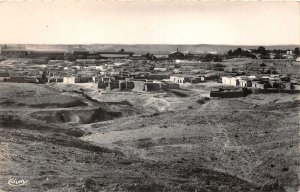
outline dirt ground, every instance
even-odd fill
[[[211,192],[220,191],[224,192],[245,191],[282,191],[295,192],[299,190],[299,110],[300,96],[291,94],[266,94],[250,95],[244,98],[228,99],[207,98],[210,85],[188,86],[182,87],[181,90],[157,93],[106,91],[97,89],[95,84],[68,85],[62,84],[49,85],[15,84],[9,85],[0,82],[1,97],[0,120],[0,191],[134,191],[198,191]],[[9,179],[28,180],[25,186],[8,186]]]

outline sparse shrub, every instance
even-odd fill
[[[151,117],[158,116],[162,113],[156,112],[150,115]]]
[[[198,99],[197,102],[199,104],[203,104],[210,100],[210,98],[208,97],[202,97]]]
[[[285,172],[288,171],[289,171],[289,169],[285,167],[281,170]]]
[[[94,180],[90,178],[88,178],[87,180],[86,178],[85,185],[85,189],[86,187],[87,191],[91,191],[92,192],[97,191],[96,186],[96,184]]]

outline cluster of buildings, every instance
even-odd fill
[[[0,75],[3,81],[7,82],[28,83],[63,83],[67,84],[88,83],[97,83],[99,88],[109,90],[118,89],[122,91],[127,90],[154,92],[166,91],[170,89],[178,89],[180,84],[189,83],[197,83],[204,82],[207,77],[208,81],[212,76],[207,74],[203,74],[207,71],[202,71],[203,75],[194,73],[199,73],[199,70],[195,71],[181,66],[174,62],[162,61],[162,62],[146,60],[134,60],[126,58],[102,59],[77,59],[74,61],[58,60],[26,59],[19,59],[18,58],[1,61],[0,70]],[[42,63],[47,62],[46,65]]]
[[[71,52],[53,51],[42,51],[28,50],[23,47],[17,47],[13,48],[5,46],[1,48],[1,56],[4,56],[0,69],[3,73],[0,73],[0,81],[24,83],[86,83],[88,82],[99,83],[99,87],[103,87],[100,82],[105,82],[105,88],[111,89],[118,88],[123,89],[124,80],[126,89],[130,89],[132,82],[138,87],[143,83],[142,90],[165,90],[170,88],[168,87],[176,88],[178,84],[190,82],[195,83],[204,81],[204,76],[189,75],[196,72],[193,70],[198,62],[188,62],[190,66],[183,66],[184,64],[177,62],[183,58],[184,54],[178,51],[173,52],[167,56],[173,60],[158,60],[154,61],[143,57],[135,57],[133,52],[127,52],[122,49],[117,52],[91,52],[82,47],[74,48]],[[104,80],[107,77],[111,78],[109,83]]]
[[[103,77],[98,79],[98,88],[110,90],[114,89],[118,89],[121,91],[128,90],[126,91],[132,90],[137,91],[156,92],[167,91],[171,89],[179,89],[179,84],[174,83],[167,80],[163,80],[161,81],[157,80],[139,79],[127,78],[124,80],[116,80],[115,78]]]
[[[154,92],[167,91],[171,89],[177,89],[183,84],[187,84],[200,83],[208,81],[219,82],[221,87],[215,89],[211,91],[211,97],[227,97],[244,96],[249,93],[245,89],[258,90],[269,90],[273,89],[284,90],[300,90],[299,82],[286,75],[265,74],[269,71],[273,73],[275,69],[281,73],[287,66],[278,67],[277,65],[269,66],[263,63],[259,65],[249,65],[242,67],[232,68],[229,70],[226,66],[216,62],[202,62],[186,59],[185,55],[177,50],[167,56],[172,60],[153,60],[142,57],[135,57],[134,53],[121,50],[117,52],[99,52],[91,53],[82,47],[75,48],[72,52],[66,53],[47,51],[34,51],[21,48],[11,49],[7,47],[3,49],[1,54],[10,57],[0,60],[0,81],[8,82],[27,83],[63,83],[67,84],[88,83],[93,83],[97,84],[99,89],[127,91],[139,91]],[[240,70],[244,70],[248,74],[256,74],[254,75],[240,75]],[[234,90],[227,88],[231,86],[239,88]],[[70,58],[74,59],[65,59],[66,56]],[[219,68],[225,69],[220,71]]]
[[[248,88],[265,89],[275,89],[296,90],[300,90],[300,84],[295,79],[293,82],[289,76],[283,75],[274,75],[270,74],[272,75],[267,75],[258,77],[254,76],[244,76],[226,77],[222,77],[222,83],[226,85],[236,86]]]
[[[269,58],[272,59],[280,58],[285,59],[296,59],[296,61],[300,61],[300,59],[299,55],[292,50],[285,50],[287,51],[283,51],[279,53],[271,52],[269,54]]]
[[[74,48],[69,49],[71,50],[44,50],[28,49],[23,46],[16,46],[10,47],[12,46],[3,45],[0,49],[1,56],[8,58],[42,58],[52,60],[58,60],[62,59],[69,60],[73,61],[77,59],[94,59],[117,58],[122,58],[143,59],[147,59],[152,58],[159,59],[176,60],[179,62],[186,59],[188,57],[197,56],[197,54],[185,54],[177,50],[169,54],[141,55],[136,54],[133,52],[122,49],[118,51],[90,51],[85,48],[81,46]]]
[[[244,97],[252,93],[276,93],[280,92],[291,93],[300,93],[300,85],[299,81],[291,79],[289,76],[283,75],[271,75],[259,76],[261,77],[250,75],[252,76],[222,76],[221,78],[222,84],[227,86],[221,87],[216,87],[212,89],[210,93],[210,97],[231,98]]]

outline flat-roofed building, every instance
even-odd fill
[[[238,81],[236,77],[222,77],[222,84],[234,86],[238,86],[239,85]]]
[[[222,83],[228,85],[235,86],[250,87],[253,85],[251,84],[252,80],[256,78],[255,76],[237,76],[235,77],[222,77]]]
[[[72,76],[70,77],[63,77],[63,83],[70,84],[80,83],[84,83],[93,82],[93,77],[78,77]]]
[[[175,76],[176,75],[172,76],[170,76],[170,81],[172,81],[176,83],[182,84],[183,83],[191,82],[191,78],[192,80],[193,76],[177,75]]]

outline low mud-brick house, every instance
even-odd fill
[[[77,77],[74,76],[70,77],[63,77],[63,83],[71,84],[80,83],[84,83],[93,82],[93,78],[91,77]]]
[[[243,90],[233,90],[221,88],[214,88],[210,93],[210,97],[228,98],[232,98],[243,97],[247,96],[248,92],[247,92]]]
[[[99,77],[98,80],[98,88],[103,89],[107,88],[108,87],[110,82],[114,82],[117,80],[113,77]],[[112,85],[111,83],[110,88],[115,87],[113,83]]]
[[[172,75],[174,76],[170,76],[170,81],[172,81],[172,82],[181,84],[184,83],[197,83],[204,82],[205,80],[204,76],[200,76],[186,75]]]
[[[151,82],[146,82],[144,86],[144,91],[149,92],[158,92],[162,91],[161,83]]]
[[[119,82],[119,88],[121,91],[124,90],[132,90],[134,87],[134,82],[132,81],[122,80],[120,81]]]
[[[252,80],[252,87],[255,88],[259,89],[263,89],[267,88],[266,83],[258,80],[254,80],[253,82]]]
[[[236,86],[247,87],[251,87],[252,85],[252,81],[257,77],[253,76],[236,76],[234,77],[222,77],[222,83],[226,85]]]

